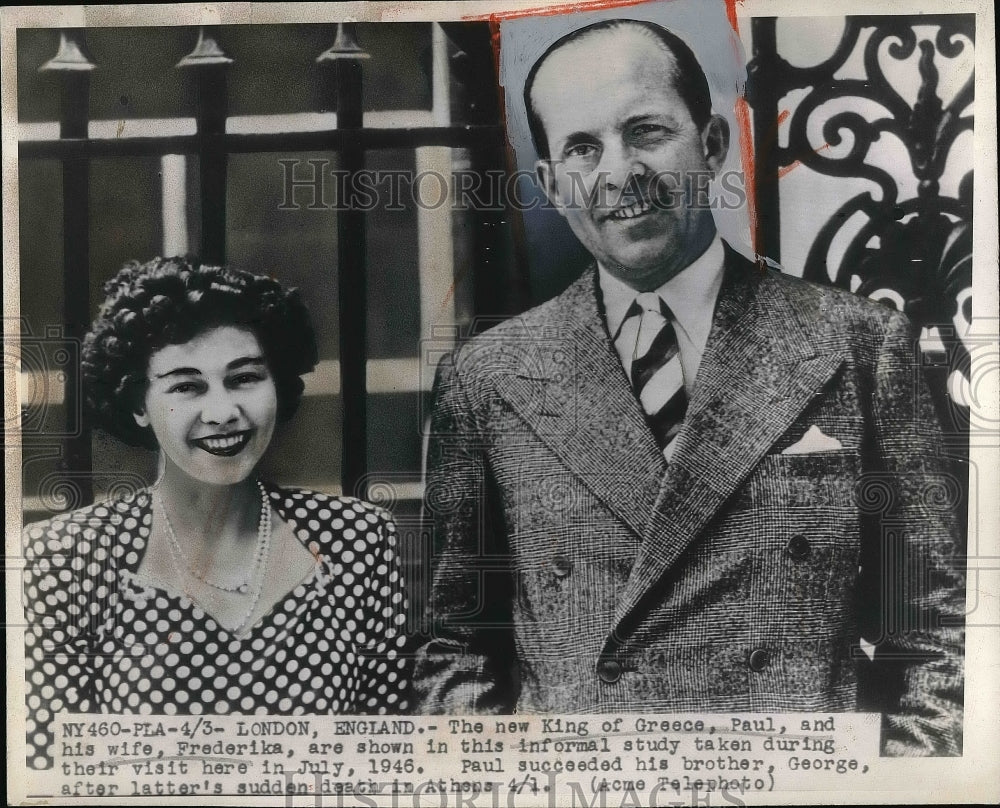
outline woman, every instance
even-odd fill
[[[83,378],[95,424],[126,442],[159,451],[161,473],[155,485],[128,497],[77,510],[26,528],[28,760],[35,768],[51,766],[49,725],[55,712],[191,714],[258,713],[294,714],[402,712],[406,707],[407,664],[400,652],[405,607],[393,521],[386,511],[356,499],[278,487],[255,478],[254,471],[270,443],[276,424],[293,415],[304,387],[300,375],[313,369],[318,355],[307,312],[296,291],[285,291],[274,279],[178,259],[126,265],[105,288],[107,298],[83,347]]]

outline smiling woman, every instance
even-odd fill
[[[88,406],[96,424],[125,442],[159,452],[160,476],[151,488],[26,527],[25,595],[28,762],[37,769],[51,766],[51,719],[57,711],[140,714],[298,714],[403,712],[407,707],[408,666],[400,651],[405,608],[393,520],[385,510],[356,499],[277,487],[253,477],[279,422],[293,416],[303,389],[302,376],[316,365],[317,348],[308,314],[296,290],[285,290],[273,279],[180,258],[129,264],[104,288],[107,296],[83,348],[83,372]]]
[[[167,345],[152,355],[149,361],[149,384],[144,401],[134,414],[138,426],[150,428],[158,440],[167,467],[173,474],[182,473],[208,484],[234,484],[246,478],[260,460],[272,437],[277,415],[277,393],[257,338],[250,329],[230,325],[211,328],[183,345]]]

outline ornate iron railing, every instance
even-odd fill
[[[798,163],[826,176],[866,180],[876,184],[878,196],[867,190],[850,196],[818,231],[802,268],[804,278],[828,283],[895,304],[921,327],[937,329],[945,350],[924,354],[944,425],[960,452],[968,437],[968,407],[947,393],[949,378],[956,373],[969,382],[970,358],[954,322],[971,322],[973,176],[970,156],[955,197],[942,193],[941,180],[958,135],[973,128],[974,76],[971,71],[947,105],[940,97],[938,59],[954,60],[975,44],[974,15],[847,16],[840,41],[828,59],[810,67],[794,67],[778,51],[775,18],[757,18],[752,21],[753,57],[749,67],[748,97],[754,112],[757,249],[780,262],[779,178],[785,168]],[[904,146],[918,191],[914,197],[901,198],[902,176],[870,161],[872,146],[884,135],[895,136]],[[883,69],[883,58],[904,62],[919,50],[914,79],[919,86],[914,103],[908,103]],[[866,221],[849,240],[841,258],[831,267],[831,245],[852,218],[860,213]],[[844,78],[841,72],[867,32],[862,53],[864,78]],[[778,116],[783,97],[796,90],[807,90],[784,120]],[[822,145],[809,140],[810,125],[822,121]],[[838,101],[843,108],[822,120],[822,106]],[[782,146],[777,135],[779,123],[788,127],[787,145]],[[885,113],[874,117],[870,112],[872,102]],[[933,38],[916,28],[937,28]],[[839,147],[847,141],[850,148],[831,151],[824,146]],[[908,167],[899,160],[900,172]]]

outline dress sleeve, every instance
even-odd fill
[[[405,713],[408,707],[412,661],[405,651],[406,637],[405,628],[407,601],[400,560],[398,536],[392,516],[386,511],[378,508],[374,514],[367,515],[368,521],[374,520],[368,531],[372,543],[366,596],[367,625],[363,627],[364,637],[360,638],[362,647],[358,705],[360,712],[368,714],[382,714]]]
[[[55,714],[61,712],[85,712],[90,709],[91,671],[91,624],[99,619],[92,595],[101,587],[98,533],[73,513],[66,517],[25,527],[22,537],[25,555],[23,598],[25,613],[25,652],[27,765],[36,769],[50,768],[53,764],[51,749],[54,740],[50,726]]]

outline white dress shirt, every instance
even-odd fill
[[[667,304],[674,316],[673,323],[677,337],[685,388],[690,398],[712,325],[715,305],[724,274],[725,252],[720,238],[718,233],[703,254],[682,271],[654,291]],[[632,322],[623,324],[626,314],[639,293],[598,264],[600,284],[609,334],[618,336],[615,347],[627,376],[629,376],[637,337],[639,316],[632,318]]]

